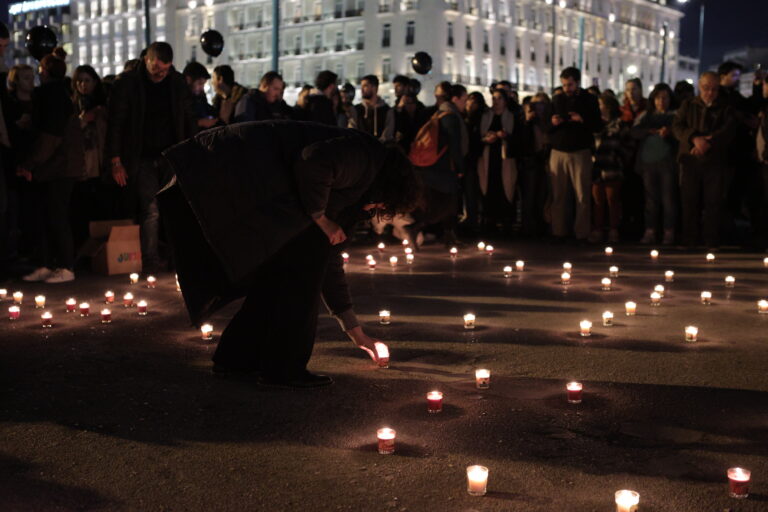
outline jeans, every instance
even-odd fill
[[[638,162],[637,171],[642,175],[645,192],[645,228],[657,231],[661,225],[665,231],[675,229],[677,222],[677,206],[678,181],[677,164],[673,159],[654,163],[642,163]]]
[[[43,266],[53,269],[60,268],[73,269],[75,257],[74,243],[70,221],[70,203],[75,180],[71,178],[58,178],[50,181],[33,184],[35,203],[35,247],[33,251],[33,260],[37,266]]]
[[[135,186],[138,202],[138,221],[140,225],[140,236],[143,268],[148,272],[156,272],[160,263],[159,250],[159,212],[155,195],[161,188],[162,170],[157,159],[142,158],[139,163],[135,180]]]

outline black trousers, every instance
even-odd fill
[[[331,249],[327,236],[314,223],[291,241],[261,267],[254,278],[241,308],[225,329],[213,358],[215,363],[234,369],[254,370],[273,375],[291,375],[304,371],[312,353],[315,339],[321,290]]]
[[[701,222],[701,233],[706,246],[716,246],[719,242],[719,230],[725,197],[727,192],[726,188],[728,178],[726,166],[712,163],[686,163],[681,165],[680,176],[680,182],[682,205],[682,240],[685,245],[693,246],[698,242]]]
[[[447,234],[453,232],[457,223],[458,195],[456,191],[449,193],[444,193],[425,185],[423,195],[423,207],[412,213],[415,222],[408,227],[413,236],[428,226],[440,224]]]
[[[70,204],[75,180],[71,178],[59,178],[41,183],[33,183],[33,189],[35,208],[35,244],[33,260],[37,266],[45,266],[52,269],[60,268],[73,269],[75,257],[74,241],[70,221]]]

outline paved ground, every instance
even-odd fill
[[[453,263],[442,248],[430,248],[417,255],[413,267],[364,269],[365,247],[354,249],[348,270],[359,313],[367,329],[389,343],[393,358],[390,369],[378,369],[327,320],[322,320],[312,368],[335,376],[335,386],[315,391],[276,391],[211,377],[209,358],[215,345],[201,341],[188,324],[171,275],[162,275],[157,290],[128,285],[126,277],[85,277],[70,285],[9,284],[26,293],[21,321],[0,320],[0,511],[138,510],[379,511],[613,511],[613,491],[627,487],[641,493],[641,512],[768,511],[768,445],[767,316],[756,313],[756,300],[768,296],[768,273],[759,254],[721,252],[715,264],[705,264],[704,255],[664,252],[655,264],[644,249],[618,248],[610,259],[599,249],[507,243],[489,257],[467,247]],[[151,312],[147,318],[115,306],[113,324],[63,313],[63,301],[71,295],[101,308],[98,300],[107,288],[149,300]],[[753,471],[752,493],[746,501],[727,498],[726,468],[739,465]],[[490,468],[489,493],[482,499],[466,494],[465,466],[480,463]],[[391,457],[376,454],[375,429],[387,425],[398,430],[397,453]],[[677,273],[660,308],[648,307],[648,296],[668,268]],[[56,326],[44,331],[31,301],[40,292],[47,296]],[[444,413],[428,415],[424,394],[434,388],[445,392]],[[583,404],[567,404],[564,387],[572,378],[585,383]],[[492,369],[492,389],[481,393],[474,388],[473,370],[479,366]],[[599,282],[613,263],[622,271],[612,292],[601,291]],[[500,269],[520,258],[526,260],[526,272],[505,280]],[[573,283],[565,289],[558,281],[564,260],[574,263]],[[686,345],[682,329],[692,323],[700,328],[700,342]],[[464,332],[461,316],[470,311],[477,315],[478,329]],[[392,326],[378,326],[376,312],[385,307],[393,312]],[[599,315],[608,308],[616,313],[615,327],[601,327]],[[640,310],[635,318],[622,315],[625,300],[636,300]],[[593,320],[594,336],[578,336],[579,320]],[[713,291],[713,306],[700,305],[699,292]],[[217,330],[224,326],[231,307],[212,320]],[[730,292],[723,287],[724,276],[735,275],[737,285]]]

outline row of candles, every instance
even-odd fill
[[[74,298],[70,298],[65,301],[65,313],[72,313],[78,312],[81,317],[90,317],[91,309],[89,302],[80,302],[79,307],[77,302]],[[123,307],[128,308],[136,307],[139,316],[146,316],[148,313],[148,303],[145,299],[135,302],[133,294],[129,292],[123,296]],[[8,308],[9,320],[17,320],[21,318],[21,306],[23,302],[23,292],[15,292],[13,295],[14,304]],[[49,311],[44,311],[41,316],[41,323],[43,328],[49,328],[53,326],[53,314]],[[111,309],[103,308],[100,313],[102,323],[110,323],[112,319]],[[38,294],[35,298],[35,305],[36,309],[45,309],[46,303],[46,297]],[[105,294],[105,304],[113,304],[115,301],[115,296],[113,291],[107,291]],[[5,298],[6,293],[2,293],[6,290],[0,290],[0,299]]]

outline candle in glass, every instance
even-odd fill
[[[382,242],[380,242],[377,246],[377,248],[379,252],[383,252],[385,249],[385,244]]]
[[[147,288],[154,289],[156,286],[156,279],[155,277],[150,275],[150,276],[147,277]]]
[[[660,306],[661,300],[661,294],[655,291],[650,294],[650,298],[651,302],[650,301],[651,306],[657,307]]]
[[[404,252],[406,255],[413,254],[413,252],[412,248],[408,247],[407,246],[404,250]]]
[[[10,306],[8,310],[9,314],[9,320],[16,320],[20,318],[20,309],[18,306],[14,305],[15,306]]]
[[[636,315],[636,312],[637,306],[635,302],[630,301],[630,302],[625,303],[625,311],[627,316],[632,316]]]
[[[758,312],[761,314],[768,314],[768,301],[763,299],[759,301],[758,300],[757,306],[758,304]]]
[[[668,282],[673,282],[674,280],[674,271],[670,270],[669,270],[665,272],[665,281]]]
[[[23,300],[23,293],[19,291],[13,293],[13,299],[15,304],[21,305]]]
[[[503,274],[505,278],[507,278],[511,277],[512,273],[513,270],[511,266],[505,266],[503,269]]]
[[[698,332],[698,328],[695,326],[687,326],[685,329],[685,340],[688,342],[696,342],[697,340]]]
[[[708,253],[705,258],[707,263],[714,263],[716,259],[715,255],[712,253]]]
[[[131,273],[129,276],[130,284],[135,284],[138,282],[139,278],[139,274],[137,273]]]
[[[46,300],[45,296],[41,295],[37,295],[35,298],[35,307],[38,309],[43,309],[45,306]]]
[[[517,262],[516,260],[515,267],[516,271],[521,272],[523,272],[525,267],[525,262],[522,260],[518,260]]]
[[[389,260],[391,267],[396,268],[398,263],[398,259],[397,256],[391,256]]]
[[[368,268],[371,270],[375,270],[376,266],[376,262],[374,259],[370,259],[369,261],[368,259]]]
[[[4,288],[0,288],[0,300],[5,300],[7,297],[7,289]]]
[[[562,267],[565,272],[569,272],[569,274],[572,270],[572,265],[570,262],[566,262],[564,263],[563,263]]]
[[[449,252],[451,258],[456,258],[458,253],[458,249],[456,247],[452,247]]]
[[[442,411],[442,407],[443,393],[439,391],[432,391],[427,394],[428,409],[427,407],[428,413],[438,413]]]
[[[477,246],[478,251],[484,251],[486,247],[486,244],[482,241],[478,243]]]
[[[409,264],[409,265],[413,263],[414,259],[414,255],[412,254],[407,254],[406,257],[406,263]]]
[[[394,454],[395,449],[395,445],[396,431],[390,428],[384,428],[378,429],[377,433],[378,445],[378,453],[384,455]]]
[[[464,328],[469,330],[470,329],[474,329],[475,327],[476,317],[473,313],[469,313],[464,315],[463,320],[464,318]]]
[[[44,312],[41,316],[41,324],[43,328],[51,328],[53,325],[52,318],[52,314],[49,312]]]
[[[620,490],[615,493],[616,512],[637,512],[640,496],[637,492],[629,490]]]
[[[79,312],[81,317],[84,317],[89,316],[90,311],[90,307],[89,303],[85,302],[84,302],[79,305]]]
[[[410,243],[408,239],[403,239],[402,241],[402,245],[403,247],[407,247],[409,244]]]
[[[608,256],[614,255],[613,254],[614,251],[612,247],[606,247],[605,250],[605,254]]]
[[[494,249],[493,245],[487,245],[485,249],[486,254],[491,255],[493,254],[494,250]]]
[[[574,404],[578,404],[582,402],[582,393],[583,387],[582,383],[573,381],[567,384],[567,397],[568,403]]]
[[[763,262],[765,267],[768,267],[768,257],[764,258]]]
[[[611,266],[610,268],[609,266],[609,276],[613,278],[615,278],[619,277],[619,267],[615,266]]]
[[[735,278],[732,276],[726,276],[724,280],[726,289],[727,288],[734,288],[735,282]]]
[[[751,471],[747,469],[736,467],[728,469],[727,474],[729,481],[729,496],[733,498],[743,499],[748,497],[749,491],[749,487],[751,476]]]
[[[650,252],[650,256],[652,260],[657,260],[659,256],[659,251],[657,250],[651,250]]]
[[[486,369],[478,369],[475,373],[476,381],[476,385],[477,389],[489,389],[490,385],[490,370]]]
[[[602,315],[603,322],[603,326],[609,327],[613,325],[613,320],[614,316],[612,312],[610,311],[605,311]]]
[[[102,324],[107,324],[111,323],[112,319],[111,311],[107,308],[103,308],[100,313],[101,321]]]
[[[176,291],[181,291],[180,284],[178,278],[178,274],[175,274],[175,277]]]
[[[381,342],[375,342],[374,347],[376,351],[377,357],[377,363],[379,367],[384,368],[389,368],[389,361],[390,357],[389,352],[387,345]]]
[[[570,280],[571,276],[568,272],[563,272],[561,275],[561,282],[563,285],[567,285],[570,284]]]
[[[134,303],[134,297],[132,293],[129,292],[124,295],[123,300],[123,305],[126,309],[127,308],[133,307]]]
[[[487,491],[487,483],[489,470],[486,466],[474,465],[467,467],[467,487],[468,493],[472,496],[484,496]]]
[[[65,310],[67,313],[71,313],[75,311],[76,310],[76,306],[77,304],[75,299],[73,298],[69,298],[65,303]]]
[[[701,293],[701,303],[705,305],[711,305],[712,293],[708,291],[704,291],[702,292]]]
[[[654,290],[656,292],[663,298],[665,294],[665,288],[663,285],[659,284],[657,285],[655,285]]]
[[[588,320],[582,320],[580,323],[580,332],[581,336],[586,337],[591,336],[591,334],[592,322]]]
[[[115,295],[113,291],[109,291],[105,292],[105,302],[106,304],[110,304],[114,303]]]
[[[365,258],[366,260],[366,262],[368,262],[374,259],[372,255],[371,254],[367,254]]]
[[[391,314],[389,310],[381,310],[379,313],[380,324],[383,325],[389,325],[391,321]]]
[[[349,262],[349,258],[350,258],[349,254],[347,252],[343,252],[341,255],[342,259],[345,264]]]
[[[213,326],[210,324],[205,324],[201,326],[201,335],[202,339],[207,341],[213,339]]]
[[[137,311],[139,316],[146,316],[148,312],[148,305],[146,301],[142,300],[138,302],[137,307]]]
[[[610,278],[606,277],[601,280],[602,290],[605,291],[610,291],[611,289],[612,282]]]

